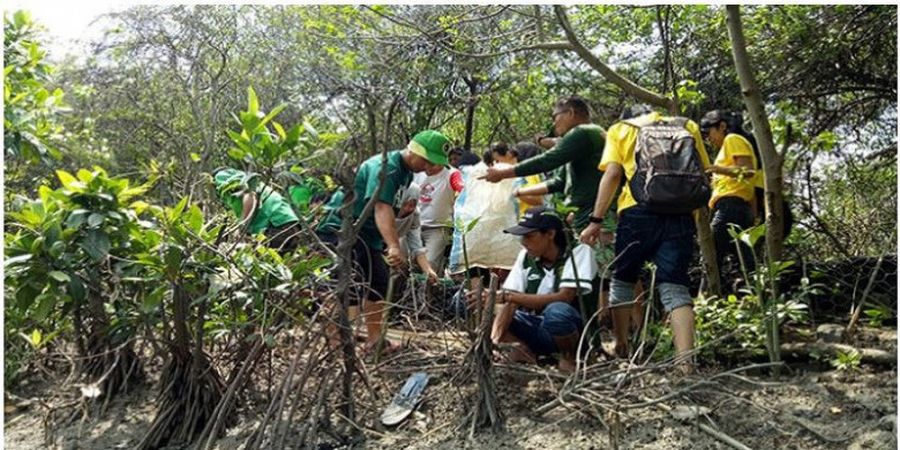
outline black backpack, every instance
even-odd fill
[[[636,170],[629,183],[632,195],[638,203],[646,206],[649,211],[665,214],[683,214],[688,213],[707,204],[711,196],[711,187],[703,166],[692,135],[686,128],[687,118],[679,117],[650,120],[650,115],[625,121],[639,129],[634,151]]]

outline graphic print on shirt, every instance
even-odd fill
[[[427,182],[421,186],[419,201],[422,204],[430,204],[433,200],[432,195],[436,187],[432,183]]]

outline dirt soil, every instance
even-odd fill
[[[897,368],[865,366],[849,371],[832,370],[825,364],[799,366],[794,363],[775,385],[757,385],[774,381],[762,372],[746,376],[752,382],[728,383],[729,392],[695,390],[664,402],[667,406],[700,405],[710,408],[707,415],[681,421],[658,407],[640,408],[622,417],[617,440],[619,449],[716,449],[729,447],[697,426],[703,422],[753,449],[892,449],[897,447]],[[539,418],[533,411],[555,398],[559,380],[505,367],[497,367],[500,402],[506,421],[501,432],[478,434],[471,442],[457,426],[466,408],[467,395],[474,389],[473,383],[451,383],[452,370],[440,366],[431,371],[432,377],[424,401],[408,420],[392,430],[377,426],[379,404],[362,407],[364,425],[369,429],[361,448],[380,449],[410,448],[430,450],[472,448],[541,449],[590,449],[615,448],[606,424],[582,412],[559,407]],[[103,417],[83,419],[74,406],[67,407],[77,413],[59,429],[45,430],[44,421],[49,407],[60,406],[46,403],[60,387],[52,382],[21,387],[7,399],[4,423],[4,443],[6,449],[109,449],[134,447],[153,419],[155,388],[149,382],[114,400]],[[265,389],[260,389],[250,395],[259,401],[247,401],[239,410],[241,421],[218,440],[218,449],[239,449],[265,408]],[[385,405],[409,373],[374,373],[379,379],[374,388]],[[895,330],[866,331],[865,344],[895,350],[896,334]],[[658,375],[651,381],[670,384],[673,391],[691,380]],[[699,376],[710,376],[712,369],[704,369]]]

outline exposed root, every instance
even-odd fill
[[[492,274],[488,296],[489,300],[484,305],[479,315],[480,320],[475,331],[473,343],[466,355],[464,366],[464,370],[472,374],[461,379],[476,379],[477,389],[468,412],[463,419],[462,425],[468,429],[469,440],[473,438],[477,430],[484,429],[497,430],[502,426],[503,418],[498,403],[496,380],[493,372],[491,330],[494,316],[494,307],[499,280],[496,274]],[[481,298],[481,286],[478,286],[476,295]]]
[[[224,387],[219,375],[209,363],[207,356],[202,352],[199,359],[195,359],[195,353],[173,357],[165,365],[160,381],[160,390],[157,400],[159,407],[157,414],[146,434],[136,449],[154,449],[169,445],[185,446],[192,442],[211,419],[216,406],[222,398]]]

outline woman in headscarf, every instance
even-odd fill
[[[417,204],[420,194],[420,186],[412,182],[402,195],[399,211],[395,221],[395,226],[401,242],[401,250],[405,250],[404,258],[412,257],[431,283],[437,282],[438,276],[429,262],[422,241],[420,216],[417,210]]]

